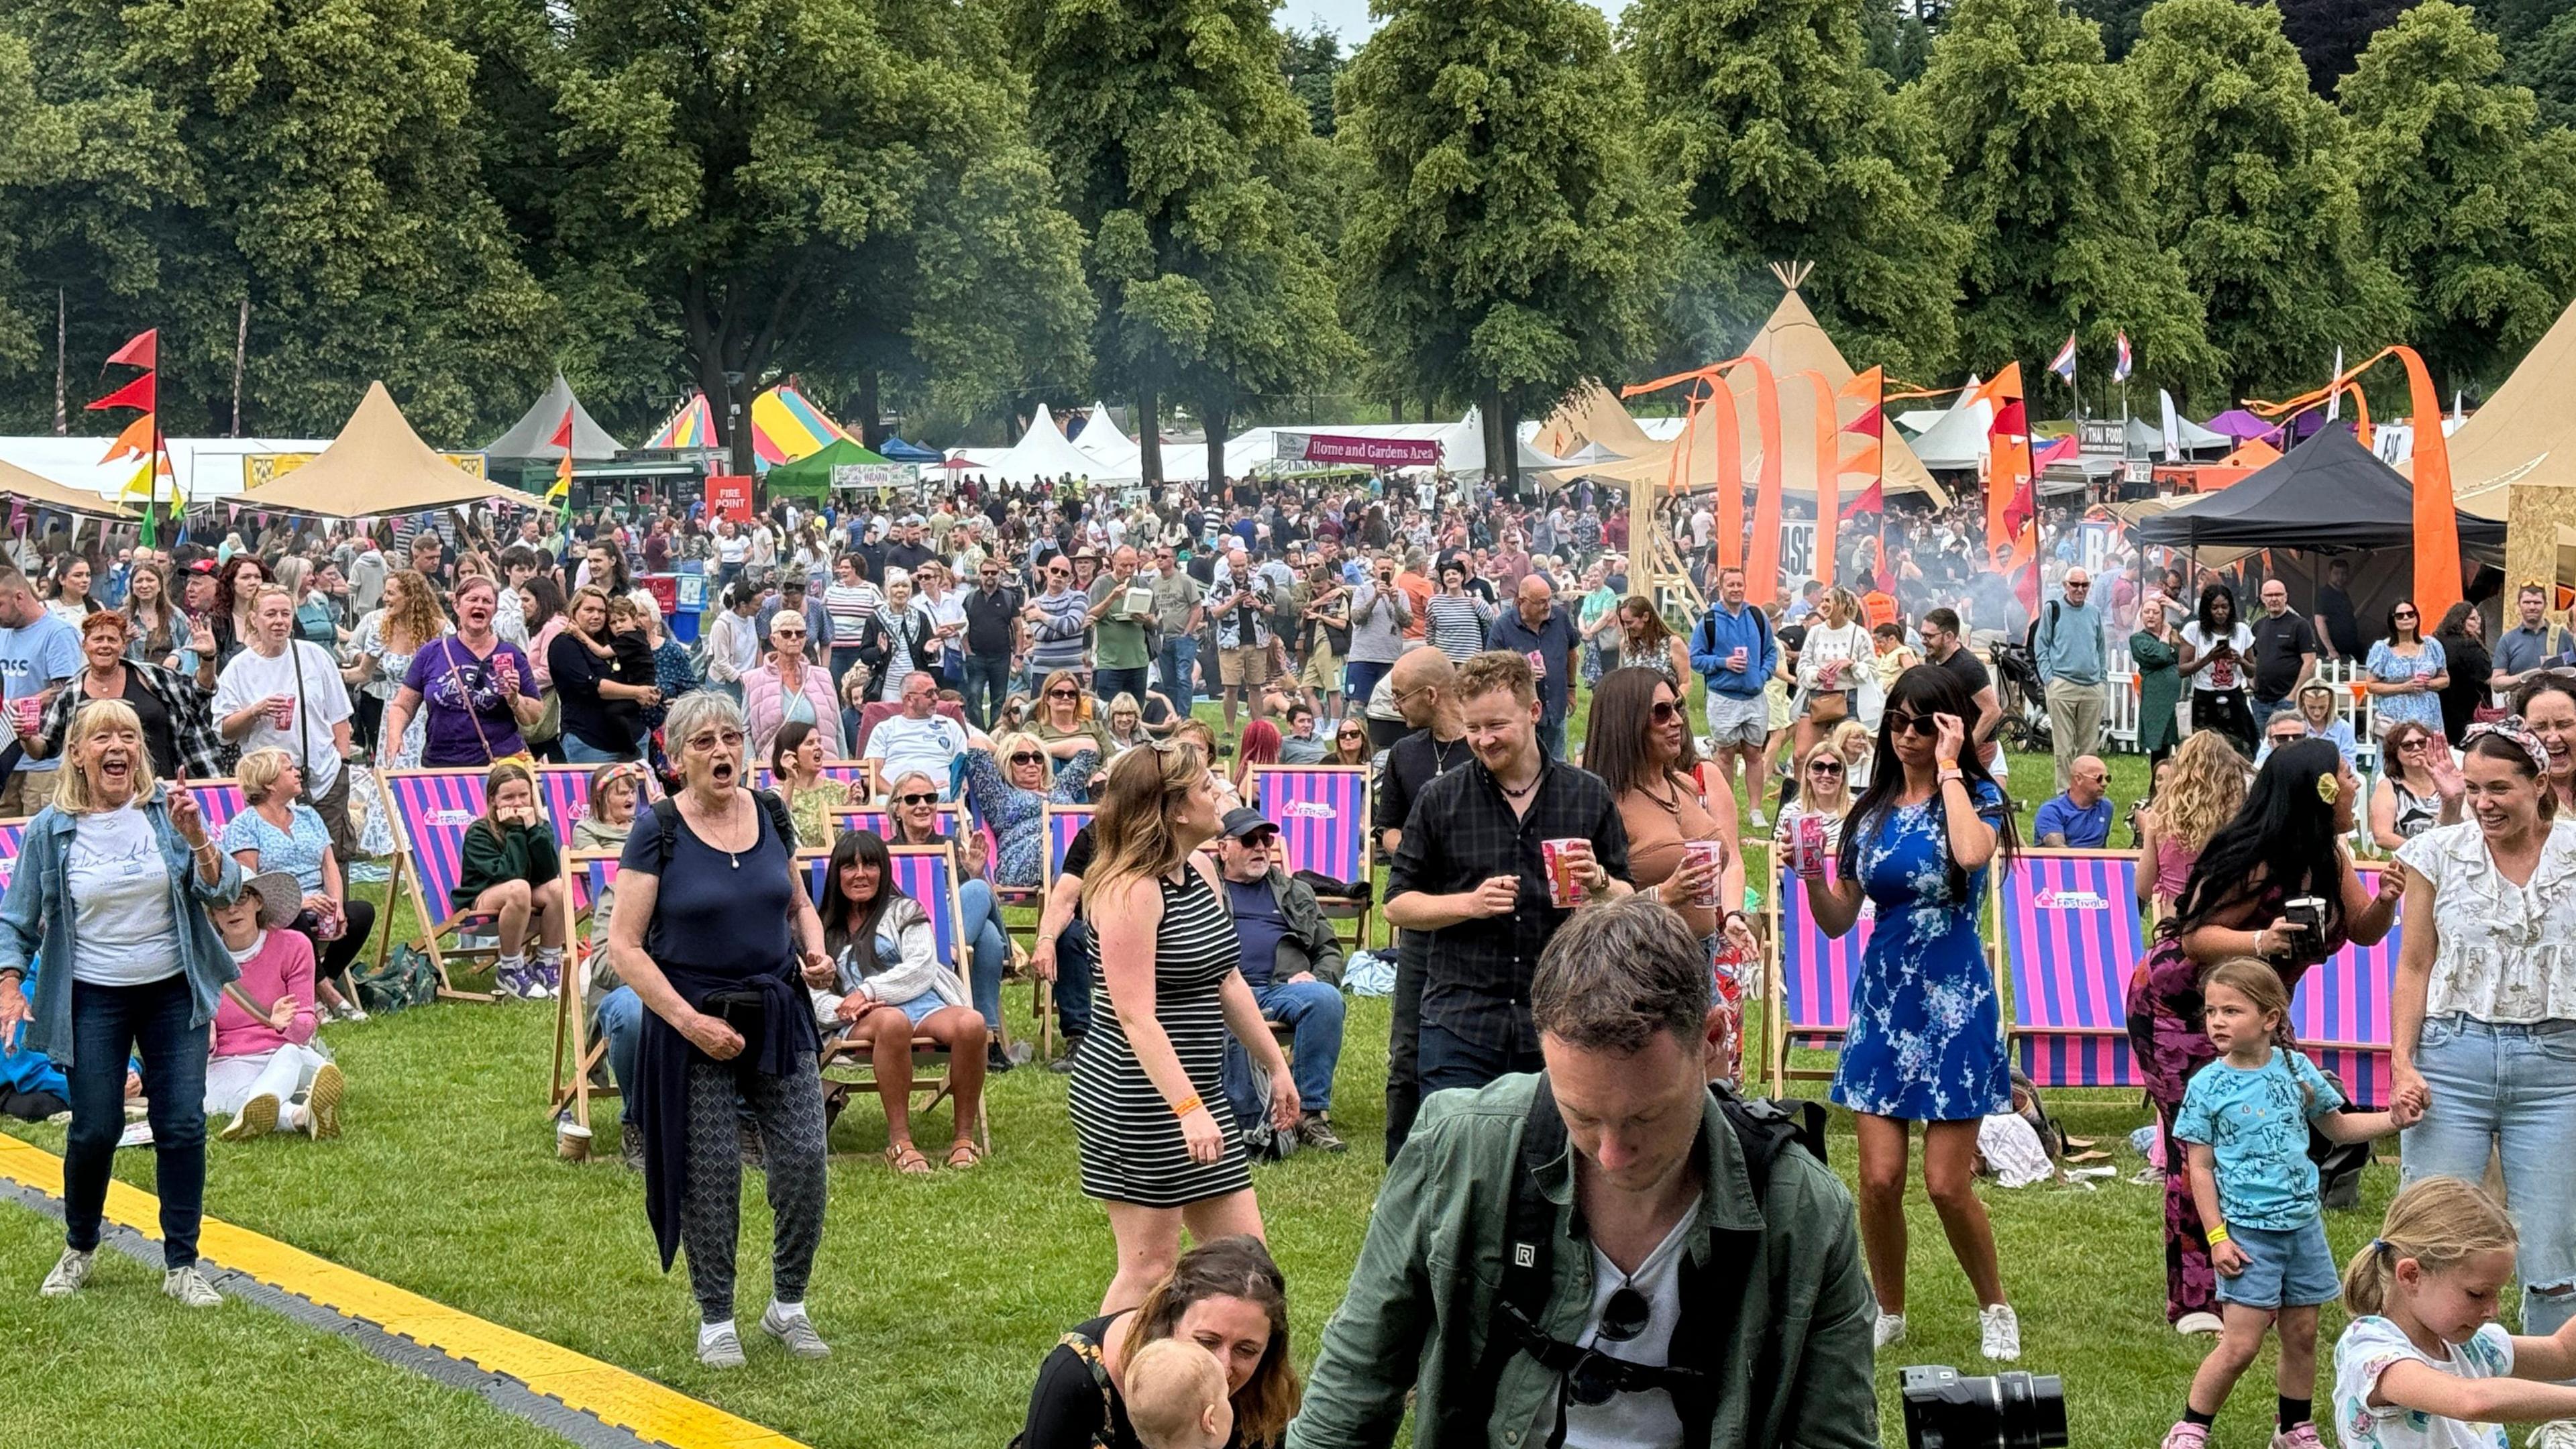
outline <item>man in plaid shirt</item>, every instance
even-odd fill
[[[119,698],[135,703],[138,692],[159,708],[137,708],[145,726],[145,744],[156,774],[162,778],[223,779],[230,775],[229,754],[210,708],[211,694],[188,676],[153,663],[124,659],[130,628],[124,615],[103,610],[83,620],[82,649],[88,667],[52,693],[40,717],[37,732],[24,742],[27,755],[42,759],[59,754],[76,710],[94,698]],[[199,671],[200,678],[212,675],[210,654]]]

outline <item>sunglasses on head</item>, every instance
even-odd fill
[[[938,803],[938,796],[934,793],[910,793],[897,796],[896,803],[905,806],[929,805]]]

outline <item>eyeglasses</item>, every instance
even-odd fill
[[[2088,590],[2091,586],[2089,582],[2070,582],[2065,583],[2064,588],[2069,591],[2075,591]]]
[[[1338,732],[1338,738],[1345,739],[1358,739],[1364,737],[1362,731],[1354,729],[1346,729]]]
[[[911,793],[895,797],[897,804],[904,806],[936,805],[939,797],[934,793]]]
[[[772,638],[801,638],[805,637],[806,630],[782,628],[772,630]]]
[[[1884,723],[1892,733],[1931,736],[1938,733],[1938,724],[1931,715],[1889,711],[1884,714]]]
[[[1045,759],[1045,755],[1041,752],[1033,751],[1024,751],[1011,754],[1009,762],[1014,766],[1039,763]]]
[[[727,730],[720,732],[707,732],[692,737],[687,743],[687,748],[703,751],[713,750],[721,746],[727,748],[739,748],[745,741],[745,734],[738,730]]]

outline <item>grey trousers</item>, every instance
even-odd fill
[[[733,1318],[740,1203],[741,1104],[747,1104],[761,1134],[767,1198],[774,1217],[773,1294],[780,1301],[801,1303],[822,1234],[826,1200],[826,1125],[815,1058],[800,1055],[796,1072],[780,1078],[724,1064],[692,1063],[688,1070],[686,1162],[687,1176],[680,1226],[694,1296],[698,1299],[703,1323],[719,1323]]]

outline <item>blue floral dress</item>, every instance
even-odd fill
[[[1852,988],[1850,1025],[1831,1092],[1834,1101],[1856,1112],[1912,1121],[1974,1120],[2009,1107],[2009,1068],[1993,976],[1982,951],[1978,922],[1988,887],[1988,870],[1969,873],[1966,899],[1952,897],[1939,798],[1888,809],[1863,828],[1857,851],[1859,881],[1875,909],[1876,920]],[[1977,786],[1978,813],[1993,824],[2006,808],[2001,790],[1990,782]]]

